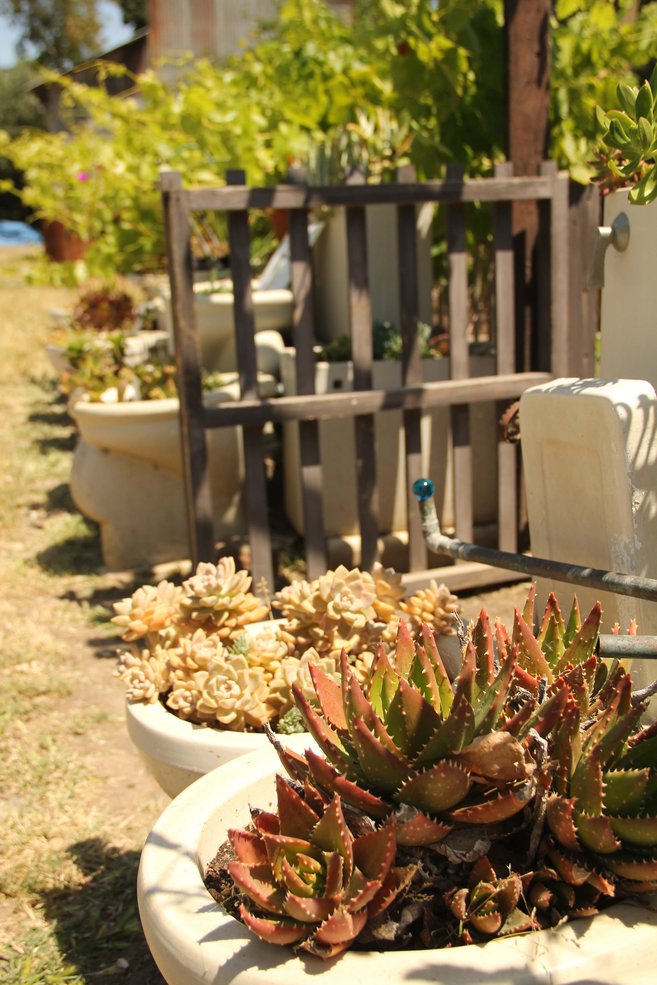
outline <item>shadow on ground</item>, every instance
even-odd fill
[[[89,985],[98,982],[109,985],[166,985],[154,963],[141,930],[136,901],[136,881],[140,854],[135,851],[121,851],[96,837],[70,845],[68,851],[86,880],[82,885],[49,890],[40,894],[46,918],[53,928],[61,955]]]
[[[90,521],[85,520],[87,532],[80,535],[72,536],[50,546],[36,555],[37,562],[43,570],[50,574],[57,575],[69,575],[92,574],[97,573],[103,566],[98,527]]]

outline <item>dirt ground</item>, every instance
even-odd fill
[[[112,603],[146,581],[158,581],[163,571],[109,572],[103,568],[97,529],[80,517],[71,499],[68,481],[75,442],[75,432],[43,352],[52,331],[48,310],[70,305],[72,294],[66,290],[27,286],[13,256],[0,269],[0,591],[0,834],[0,979],[10,985],[81,983],[159,985],[163,981],[152,961],[138,923],[134,889],[140,849],[154,821],[169,801],[147,772],[126,734],[122,685],[113,677],[118,640],[108,624]],[[481,607],[508,620],[526,593],[526,584],[515,584],[489,592],[461,596],[465,619],[476,617]]]

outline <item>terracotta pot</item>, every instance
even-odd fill
[[[274,802],[274,777],[278,762],[272,750],[231,761],[197,781],[166,808],[148,837],[141,858],[138,881],[138,901],[144,933],[155,960],[168,985],[300,985],[315,974],[322,985],[341,985],[351,982],[403,985],[416,982],[447,982],[451,985],[471,985],[480,980],[496,985],[581,985],[586,982],[602,985],[650,985],[654,980],[654,948],[657,937],[657,914],[641,906],[618,904],[593,918],[577,920],[554,929],[496,940],[487,944],[419,951],[349,951],[328,963],[309,956],[297,957],[287,948],[263,943],[213,901],[204,886],[202,874],[220,846],[226,841],[228,828],[249,824],[251,807],[271,808]]]
[[[88,248],[88,242],[79,237],[57,219],[44,223],[42,230],[46,255],[52,260],[58,262],[82,260]]]

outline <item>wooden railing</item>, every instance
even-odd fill
[[[319,444],[319,420],[349,417],[354,421],[362,568],[371,568],[377,557],[377,467],[374,436],[374,417],[385,408],[402,410],[408,495],[409,583],[422,583],[435,574],[456,589],[494,583],[510,576],[476,563],[431,571],[410,486],[421,474],[421,416],[437,406],[450,408],[456,535],[467,541],[473,540],[473,483],[477,479],[470,438],[469,409],[475,403],[494,400],[502,410],[528,387],[568,373],[568,178],[547,161],[537,177],[511,177],[509,164],[498,165],[493,178],[468,180],[457,168],[440,182],[308,187],[289,184],[266,188],[248,188],[241,172],[230,173],[226,187],[185,189],[177,173],[163,173],[161,180],[168,247],[190,550],[193,561],[214,559],[215,551],[205,437],[208,428],[241,426],[244,450],[246,515],[254,578],[274,583],[262,427],[268,422],[298,422],[306,559],[310,577],[328,567],[322,504],[322,469]],[[293,306],[292,342],[296,350],[296,395],[263,400],[258,395],[248,211],[272,208],[288,210]],[[227,213],[238,366],[241,400],[206,409],[202,404],[200,347],[194,317],[191,217],[198,210]],[[313,276],[307,223],[312,210],[341,206],[346,208],[350,325],[354,379],[354,392],[315,394]],[[399,258],[399,322],[402,340],[402,387],[385,390],[372,389],[372,313],[367,269],[366,210],[372,204],[396,205]],[[423,384],[418,337],[416,209],[426,201],[445,205],[449,278],[449,381]],[[493,241],[495,260],[495,376],[469,377],[468,295],[465,204],[473,202],[493,202]],[[517,372],[512,202],[537,200],[540,214],[539,363],[531,371]],[[497,547],[509,551],[518,550],[518,449],[500,439],[497,450]]]

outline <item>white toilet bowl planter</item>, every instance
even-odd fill
[[[148,836],[141,858],[138,881],[139,909],[145,936],[154,958],[168,985],[294,985],[316,974],[322,985],[340,985],[354,981],[391,985],[412,982],[447,982],[451,985],[471,985],[481,978],[499,985],[573,985],[589,981],[601,985],[648,985],[654,981],[654,952],[657,941],[657,914],[643,907],[620,903],[592,918],[572,922],[555,929],[492,941],[486,944],[434,950],[385,952],[349,951],[329,962],[294,956],[289,949],[263,943],[214,902],[204,886],[202,873],[226,839],[228,828],[247,825],[250,819],[249,806],[270,808],[274,802],[274,773],[281,767],[272,749],[227,763],[194,783],[167,807]]]
[[[150,773],[168,796],[175,797],[193,782],[219,766],[247,753],[261,752],[271,746],[264,732],[233,731],[202,726],[179,718],[158,701],[152,704],[137,702],[126,702],[126,722],[129,735]],[[310,740],[306,732],[279,737],[284,744],[303,750]]]
[[[205,368],[222,372],[235,370],[237,366],[235,340],[234,299],[231,291],[212,291],[208,283],[196,283],[195,288],[195,314],[203,364]],[[291,325],[292,319],[293,296],[290,289],[254,290],[252,296],[255,333],[279,331]],[[158,317],[158,326],[169,335],[170,346],[173,352],[173,327],[169,300],[166,296]]]

